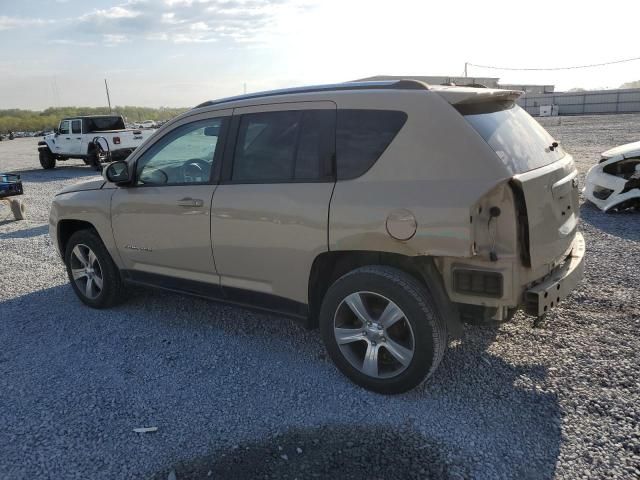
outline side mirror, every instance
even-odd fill
[[[56,128],[54,129],[54,133],[56,136],[59,135],[59,130],[60,129]]]
[[[104,178],[108,181],[115,184],[119,185],[126,184],[130,182],[129,170],[129,166],[126,162],[122,161],[118,161],[110,164],[104,170]]]

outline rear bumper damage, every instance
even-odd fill
[[[571,251],[565,262],[550,274],[549,277],[527,290],[524,295],[525,304],[524,306],[526,313],[540,317],[545,314],[571,293],[582,279],[584,274],[584,266],[585,244],[584,239],[581,233],[577,233],[574,240]]]

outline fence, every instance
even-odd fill
[[[606,90],[581,92],[569,92],[545,94],[524,95],[516,102],[530,114],[536,116],[540,113],[540,106],[549,105],[559,105],[559,115],[579,115],[623,113],[640,112],[640,88],[634,89]]]

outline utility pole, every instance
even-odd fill
[[[110,113],[112,113],[112,111],[110,99],[109,90],[107,82],[107,81],[106,77],[104,80],[105,84],[106,92],[108,103]]]
[[[465,62],[464,69],[464,77],[467,78],[468,74],[467,75],[467,70],[468,62]]]

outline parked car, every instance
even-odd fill
[[[602,210],[606,212],[618,211],[633,208],[640,209],[640,142],[635,142],[613,148],[602,153],[598,164],[594,165],[588,172],[586,178],[584,191],[585,197]]]
[[[152,128],[156,128],[156,122],[152,120],[145,120],[145,121],[135,124],[137,127],[138,128],[145,128],[149,129]]]
[[[277,91],[206,102],[170,121],[126,160],[112,163],[103,171],[104,179],[69,187],[55,197],[50,214],[50,235],[65,262],[71,285],[81,301],[94,308],[107,308],[123,300],[128,282],[168,289],[302,318],[309,327],[319,326],[326,348],[338,368],[354,382],[377,392],[398,393],[415,387],[433,373],[447,349],[447,336],[459,334],[461,321],[504,321],[520,308],[533,315],[543,316],[575,288],[583,273],[584,240],[578,231],[579,195],[573,158],[515,102],[520,92],[479,88],[433,87],[414,81],[352,83]]]
[[[99,167],[97,152],[92,141],[98,136],[106,138],[113,159],[124,159],[147,138],[153,133],[139,129],[126,129],[123,117],[116,115],[97,115],[95,116],[82,116],[62,119],[57,130],[54,134],[46,135],[38,144],[39,158],[42,168],[47,169],[55,168],[56,161],[62,161],[72,158],[83,159],[86,164]]]

